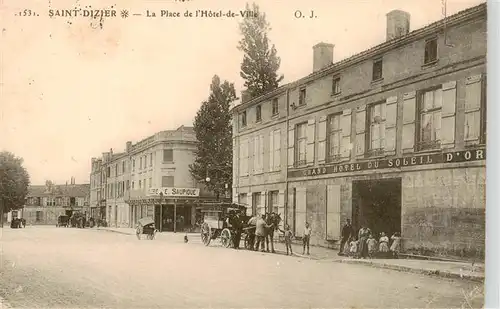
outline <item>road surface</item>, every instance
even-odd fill
[[[15,308],[50,308],[59,307],[94,308],[98,307],[115,308],[300,308],[320,307],[325,308],[404,308],[483,307],[481,284],[464,281],[436,278],[363,266],[310,260],[297,257],[222,248],[215,245],[208,247],[196,243],[138,240],[133,236],[95,230],[47,227],[28,227],[24,229],[0,229],[1,262],[0,267],[0,298],[4,298]]]

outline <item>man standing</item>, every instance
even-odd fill
[[[307,248],[307,255],[309,255],[310,238],[312,230],[310,227],[308,222],[306,222],[305,225],[303,239],[303,254],[305,254]]]
[[[230,223],[232,226],[235,232],[235,234],[233,238],[233,245],[234,249],[239,249],[240,242],[241,238],[241,236],[242,230],[241,232],[242,224],[240,214],[239,212],[235,212],[237,213],[232,218]]]
[[[341,236],[341,241],[338,255],[343,255],[343,251],[345,244],[349,239],[351,237],[354,235],[354,231],[352,226],[351,223],[350,219],[348,219],[347,218],[346,223],[342,229]]]
[[[255,233],[256,239],[255,247],[255,251],[258,251],[260,245],[264,246],[266,233],[266,228],[267,228],[271,227],[267,225],[263,214],[262,217],[258,218],[256,222],[256,229]],[[265,252],[264,248],[262,248],[261,252]]]

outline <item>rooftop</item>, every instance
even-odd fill
[[[68,184],[66,185],[55,185],[51,187],[47,187],[46,185],[30,185],[28,189],[28,197],[58,196],[77,197],[84,197],[90,194],[90,184]]]

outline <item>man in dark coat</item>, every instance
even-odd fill
[[[233,239],[233,245],[234,249],[239,249],[242,231],[242,220],[239,212],[235,212],[237,213],[231,218],[231,222],[230,223],[235,233]]]
[[[343,255],[343,251],[345,244],[349,239],[351,237],[354,235],[354,230],[352,225],[351,224],[350,219],[348,219],[347,218],[346,223],[343,227],[341,233],[341,241],[338,255]]]

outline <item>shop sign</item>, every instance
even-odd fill
[[[288,172],[288,177],[305,177],[341,173],[369,170],[376,170],[390,168],[400,168],[410,166],[427,165],[432,164],[465,162],[472,161],[485,160],[486,156],[486,149],[474,149],[476,150],[471,150],[422,155],[409,156],[397,158],[367,161],[356,163],[348,163],[298,170]]]
[[[148,196],[160,196],[160,193],[163,193],[163,196],[168,197],[198,197],[200,192],[200,188],[185,188],[167,187],[164,187],[160,188],[150,188],[148,192]]]

